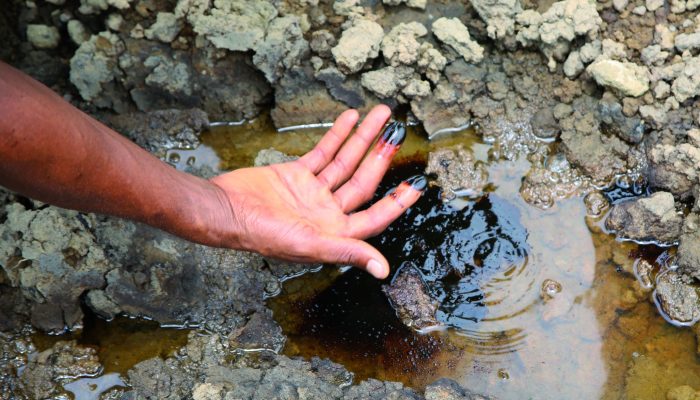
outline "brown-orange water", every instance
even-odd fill
[[[368,378],[397,380],[419,389],[440,377],[451,377],[470,389],[507,399],[665,399],[667,390],[683,384],[700,389],[700,366],[693,329],[670,326],[658,313],[647,292],[642,292],[631,270],[636,258],[643,257],[653,260],[667,250],[618,241],[600,228],[601,220],[589,217],[580,197],[559,202],[550,210],[541,210],[524,203],[519,194],[521,179],[530,166],[524,158],[517,161],[488,161],[489,148],[470,130],[429,142],[418,130],[411,130],[398,158],[397,167],[388,179],[398,180],[415,172],[429,150],[460,143],[472,149],[478,159],[488,162],[493,191],[488,196],[508,206],[521,228],[526,232],[526,257],[501,269],[496,266],[472,285],[479,293],[478,305],[463,315],[474,315],[473,320],[464,319],[443,330],[423,335],[404,327],[389,307],[378,283],[361,272],[331,267],[286,281],[282,293],[268,302],[289,338],[283,353],[292,356],[320,356],[339,362],[355,373],[356,381]],[[202,137],[203,145],[193,152],[178,152],[181,160],[193,156],[195,163],[209,164],[217,159],[221,170],[249,166],[260,149],[272,147],[297,156],[308,150],[322,136],[323,129],[278,133],[263,119],[251,124],[213,129]],[[87,333],[85,341],[100,346],[100,358],[108,364],[107,370],[123,373],[129,364],[157,355],[164,356],[185,343],[184,331],[149,327],[127,328],[134,321],[119,319]],[[563,290],[546,302],[539,295],[545,278],[558,282]],[[400,261],[408,252],[395,245],[385,247],[387,258]],[[434,189],[422,200],[431,206],[439,206]],[[406,216],[401,230],[387,232],[395,238],[407,234]],[[448,285],[460,279],[447,277],[443,283]],[[381,248],[382,237],[372,242]],[[413,232],[420,237],[422,227]]]

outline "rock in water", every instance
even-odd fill
[[[406,325],[418,329],[439,325],[435,317],[438,306],[437,302],[428,295],[425,285],[420,274],[412,264],[404,264],[399,269],[390,285],[384,285],[382,289],[389,299],[402,322]]]
[[[617,231],[619,236],[633,240],[646,241],[652,240],[667,243],[676,242],[680,236],[683,218],[676,210],[673,195],[667,192],[658,192],[649,197],[617,204],[612,210],[606,221],[606,228]]]
[[[437,174],[437,183],[442,189],[441,197],[445,200],[450,200],[458,196],[478,197],[483,195],[484,189],[488,183],[488,172],[482,163],[474,159],[473,155],[460,146],[454,149],[444,149],[429,153],[429,158],[428,165],[425,170],[426,174]]]

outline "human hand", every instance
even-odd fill
[[[394,192],[363,211],[352,213],[355,209],[370,200],[405,137],[405,129],[402,123],[390,123],[371,152],[364,157],[392,112],[384,105],[372,109],[353,135],[349,136],[359,117],[356,110],[348,110],[339,116],[332,127],[311,151],[295,161],[263,167],[241,169],[215,177],[210,181],[223,190],[232,210],[231,221],[219,221],[226,225],[223,246],[254,251],[266,256],[297,262],[318,262],[348,264],[364,269],[377,278],[386,278],[389,273],[389,264],[379,251],[362,240],[380,233],[409,207],[418,200],[426,186],[426,178],[420,175],[410,178],[398,186]]]

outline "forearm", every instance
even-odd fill
[[[205,180],[179,172],[151,155],[114,131],[75,108],[47,88],[18,71],[0,62],[0,184],[30,197],[66,208],[110,214],[144,222],[184,237],[211,245],[220,245],[225,232],[220,232],[221,221],[232,220],[230,207],[219,188]]]

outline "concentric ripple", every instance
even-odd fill
[[[431,188],[419,202],[401,219],[373,243],[388,257],[391,265],[400,265],[405,262],[413,263],[422,274],[430,295],[440,303],[437,318],[441,323],[458,330],[460,335],[469,339],[475,352],[496,354],[515,350],[527,335],[516,328],[494,328],[493,332],[484,331],[490,327],[485,322],[509,320],[526,311],[537,297],[532,294],[537,293],[536,270],[527,267],[530,248],[527,242],[528,232],[520,222],[520,215],[517,208],[504,199],[492,193],[459,209],[439,201],[439,189]]]

